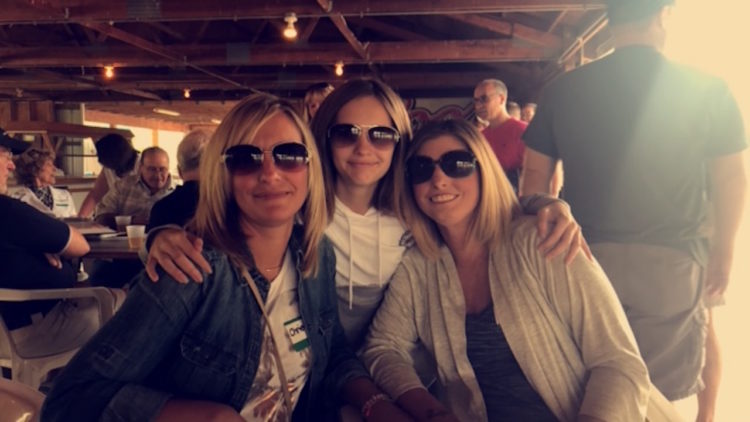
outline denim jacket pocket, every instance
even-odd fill
[[[238,357],[234,354],[226,351],[222,348],[213,343],[198,338],[186,332],[183,336],[180,342],[180,348],[183,358],[195,365],[223,375],[231,375],[237,371]]]

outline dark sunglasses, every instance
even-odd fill
[[[409,158],[406,163],[407,177],[412,184],[420,184],[429,181],[432,177],[436,167],[439,166],[443,173],[452,178],[462,178],[471,175],[477,167],[477,160],[471,152],[466,150],[453,150],[445,153],[436,160],[426,156],[417,155]]]
[[[270,152],[276,167],[287,172],[294,172],[303,170],[309,161],[308,149],[303,144],[291,142],[276,145],[270,150],[263,150],[256,146],[246,144],[233,146],[227,149],[222,156],[223,161],[230,172],[235,173],[253,173],[258,171],[262,168],[265,155],[265,152]]]
[[[328,138],[334,146],[349,146],[355,144],[364,131],[367,130],[368,138],[370,143],[377,148],[389,148],[400,140],[400,134],[394,127],[371,125],[370,126],[350,124],[337,124],[330,127],[328,131]]]

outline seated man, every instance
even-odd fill
[[[138,175],[127,176],[117,182],[112,190],[108,192],[96,208],[96,222],[116,229],[115,216],[123,215],[132,216],[131,224],[144,224],[148,221],[152,206],[172,191],[171,178],[169,171],[169,159],[166,151],[158,147],[151,147],[142,151]],[[119,287],[125,286],[143,267],[140,261],[135,260],[96,261],[90,272],[91,283],[98,286]]]
[[[12,160],[13,153],[20,153],[30,145],[0,133],[0,267],[2,271],[0,288],[27,289],[60,288],[72,287],[76,281],[76,268],[69,263],[66,258],[80,257],[89,251],[89,245],[81,234],[74,228],[16,199],[7,196],[7,182],[9,173],[16,168]],[[0,312],[14,339],[22,348],[57,353],[79,347],[88,340],[99,327],[98,306],[94,299],[60,300],[12,303],[8,302],[0,303]],[[123,292],[113,292],[116,298],[124,299]]]
[[[199,166],[202,153],[206,144],[210,138],[209,134],[200,130],[189,132],[179,144],[177,151],[178,171],[183,181],[182,185],[177,187],[174,192],[159,201],[153,206],[146,230],[151,230],[152,228],[169,224],[184,225],[194,216],[198,202],[199,190],[198,186],[199,174]]]
[[[114,217],[118,215],[128,215],[132,217],[132,224],[146,224],[153,204],[168,194],[172,191],[171,178],[169,171],[169,159],[166,151],[158,147],[152,147],[144,150],[141,154],[141,161],[138,174],[129,175],[118,181],[113,188],[104,197],[96,207],[96,221],[112,228],[116,228]]]

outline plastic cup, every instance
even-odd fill
[[[145,241],[145,225],[127,225],[126,230],[129,247],[132,249],[140,249],[143,245]]]
[[[118,232],[122,232],[126,231],[126,227],[131,224],[132,217],[127,215],[117,215],[119,216],[115,216],[115,221],[117,229]]]

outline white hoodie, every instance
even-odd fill
[[[405,249],[400,243],[405,231],[398,219],[371,208],[363,215],[355,213],[336,197],[334,217],[325,232],[332,243],[336,258],[336,285],[339,313],[342,325],[349,341],[356,349],[362,344],[371,320],[383,297],[385,289],[393,273],[400,262]]]

